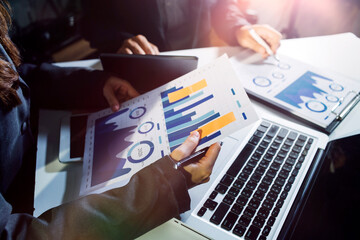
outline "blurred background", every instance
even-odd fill
[[[13,10],[13,28],[11,34],[13,40],[21,50],[24,61],[37,62],[56,62],[78,60],[96,57],[96,50],[89,47],[89,43],[82,38],[79,32],[79,20],[82,14],[81,9],[80,0],[10,0]],[[255,23],[268,24],[284,34],[284,38],[292,38],[316,36],[350,32],[360,36],[360,0],[247,0],[238,0],[241,7],[246,14],[250,22]]]

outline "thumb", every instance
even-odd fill
[[[178,161],[190,155],[195,149],[199,142],[200,136],[199,132],[197,131],[193,131],[190,135],[184,142],[183,144],[182,144],[171,153],[171,157],[175,160]]]

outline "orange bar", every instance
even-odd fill
[[[201,138],[203,138],[220,129],[227,125],[236,120],[235,116],[233,112],[231,112],[227,114],[216,119],[197,129],[197,131],[199,131]]]
[[[206,87],[207,85],[207,83],[205,79],[202,80],[192,85],[174,92],[168,94],[169,102],[170,103],[177,101],[197,91]]]

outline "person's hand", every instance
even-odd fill
[[[135,97],[140,95],[139,94],[131,85],[131,84],[124,80],[114,76],[111,76],[105,83],[103,89],[103,94],[112,110],[114,112],[120,109],[120,103]]]
[[[131,38],[125,40],[120,48],[117,52],[117,53],[128,54],[143,54],[141,55],[148,54],[155,55],[159,54],[159,51],[157,46],[151,43],[147,40],[145,36],[142,35],[138,35]]]
[[[192,163],[183,168],[191,175],[191,180],[195,185],[203,183],[208,182],[210,178],[209,178],[212,172],[213,167],[221,148],[219,143],[213,143],[210,147],[203,158],[201,158],[198,162]],[[192,154],[199,142],[200,136],[199,132],[195,131],[190,134],[190,135],[185,141],[185,142],[178,147],[170,154],[171,158],[175,160],[175,161],[179,161]]]
[[[265,58],[269,56],[264,47],[257,43],[251,35],[249,31],[251,28],[262,38],[263,38],[273,52],[275,54],[277,50],[280,45],[280,41],[282,37],[282,34],[273,28],[268,25],[254,25],[250,26],[243,26],[237,29],[235,33],[236,34],[236,38],[239,45],[245,48],[248,48],[256,52],[261,54],[263,58]]]

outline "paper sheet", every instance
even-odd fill
[[[247,92],[286,110],[319,126],[325,128],[336,118],[336,114],[342,111],[360,90],[360,84],[354,80],[331,71],[316,68],[299,61],[283,55],[279,55],[280,63],[270,57],[265,60],[256,60],[251,62],[247,61],[247,63],[241,62],[235,57],[230,59]]]
[[[184,141],[191,131],[200,130],[201,138],[198,149],[204,148],[259,119],[247,96],[227,56],[222,56],[212,63],[174,80],[163,86],[124,103],[118,112],[112,114],[110,108],[100,111],[89,116],[85,144],[83,175],[80,194],[87,194],[93,192],[102,192],[108,189],[125,185],[133,174],[148,165],[168,154]]]

